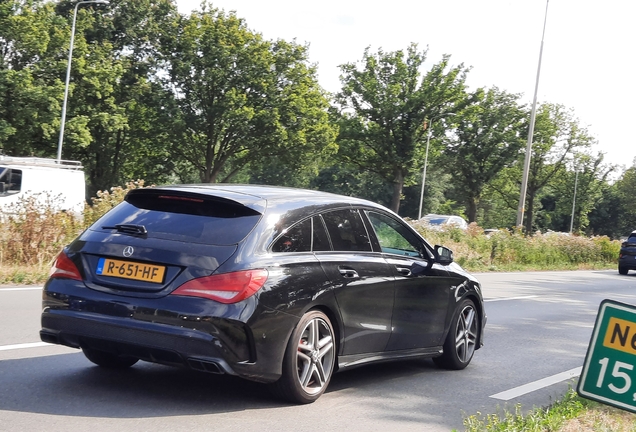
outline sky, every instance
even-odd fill
[[[237,13],[251,30],[261,33],[266,39],[281,39],[309,45],[309,60],[317,65],[319,82],[325,90],[334,93],[340,90],[339,65],[361,60],[366,46],[371,52],[405,50],[412,41],[429,52],[424,68],[439,62],[445,54],[450,55],[452,65],[462,64],[471,68],[466,81],[470,89],[495,86],[508,92],[522,94],[522,101],[530,105],[534,96],[542,34],[547,3],[547,17],[537,98],[538,102],[558,103],[572,109],[579,122],[598,142],[593,151],[605,153],[605,161],[623,168],[631,166],[636,156],[636,140],[631,130],[636,98],[636,80],[633,75],[636,34],[636,0],[548,0],[423,0],[396,0],[380,2],[376,0],[326,0],[311,2],[295,0],[217,0],[212,2],[213,7]],[[180,12],[187,14],[200,7],[200,0],[176,0]]]

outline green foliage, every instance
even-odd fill
[[[540,408],[524,414],[519,404],[515,405],[514,412],[505,411],[501,414],[490,414],[484,415],[480,413],[464,418],[464,424],[466,432],[506,432],[510,431],[523,432],[534,432],[557,431],[569,420],[578,417],[593,404],[588,401],[579,397],[573,389],[566,393],[564,397],[547,408]]]
[[[422,77],[421,69],[426,57],[426,51],[419,52],[416,44],[411,44],[405,52],[401,50],[386,53],[380,49],[373,55],[367,47],[360,64],[350,63],[341,66],[343,90],[335,97],[340,111],[338,121],[340,129],[338,140],[341,150],[340,154],[350,164],[362,170],[371,172],[393,187],[390,208],[397,212],[399,208],[403,187],[416,182],[414,175],[422,166],[424,151],[424,120],[438,118],[461,108],[467,101],[465,89],[466,68],[462,65],[450,67],[450,58],[446,56]]]
[[[61,42],[57,30],[63,21],[55,15],[52,3],[39,0],[5,0],[0,5],[0,147],[5,153],[17,155],[46,155],[48,150],[55,150],[50,146],[59,127],[59,117],[63,88],[60,81],[53,78],[58,68],[51,61],[51,57],[60,47]]]
[[[328,120],[326,96],[317,83],[314,67],[308,64],[306,47],[280,40],[275,42],[265,41],[261,35],[248,29],[243,21],[232,13],[228,14],[203,4],[202,10],[180,20],[177,35],[170,47],[170,77],[180,111],[179,135],[172,152],[193,167],[202,182],[228,181],[251,164],[259,169],[261,178],[272,178],[272,171],[266,168],[270,161],[283,162],[291,174],[282,178],[283,183],[293,182],[293,174],[306,167],[318,172],[312,165],[315,158],[335,150],[334,142],[335,132]]]
[[[125,187],[112,187],[108,190],[97,192],[95,197],[91,198],[91,205],[85,207],[84,216],[84,225],[86,228],[91,225],[107,212],[123,201],[126,194],[133,189],[144,188],[145,180],[138,180],[126,183]]]
[[[234,14],[215,9],[205,2],[192,15],[180,15],[173,0],[111,0],[109,5],[83,4],[78,11],[62,158],[80,160],[86,169],[89,196],[139,177],[153,183],[228,181],[315,188],[367,198],[414,218],[419,212],[421,182],[428,135],[431,131],[423,212],[463,214],[486,228],[513,226],[519,197],[523,153],[517,147],[526,138],[528,111],[518,105],[518,98],[494,88],[467,93],[465,84],[468,68],[452,65],[448,55],[424,71],[427,52],[412,45],[394,52],[365,50],[361,62],[342,64],[342,89],[329,106],[328,95],[318,86],[315,66],[309,63],[309,47],[282,40],[268,41]],[[0,1],[0,151],[7,155],[51,157],[56,155],[74,1],[8,0]],[[630,168],[614,185],[607,179],[612,167],[604,166],[601,155],[591,155],[589,147],[594,141],[568,108],[548,102],[538,108],[526,211],[526,233],[538,230],[568,231],[575,180],[577,184],[574,232],[618,237],[636,229],[636,216],[632,196],[636,177]]]
[[[484,92],[480,90],[474,94],[471,103],[452,119],[457,125],[454,131],[446,140],[446,145],[439,160],[453,176],[453,182],[459,196],[463,198],[469,222],[476,221],[478,205],[485,187],[498,175],[500,171],[517,160],[519,152],[524,143],[522,132],[526,116],[518,104],[519,95],[509,94],[496,88]]]
[[[412,220],[411,224],[431,243],[445,245],[454,251],[455,260],[463,267],[470,271],[500,271],[578,269],[602,268],[615,267],[621,242],[605,237],[591,237],[573,236],[561,233],[538,233],[531,237],[527,237],[519,230],[510,231],[503,229],[488,235],[484,235],[484,230],[472,222],[466,231],[453,227],[437,230],[432,229],[422,222]]]

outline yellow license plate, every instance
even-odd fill
[[[165,272],[165,267],[154,265],[134,262],[110,259],[100,258],[97,267],[96,272],[98,275],[115,277],[142,281],[158,283],[162,283]]]

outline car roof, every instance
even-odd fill
[[[315,206],[326,207],[342,205],[357,205],[371,207],[386,210],[383,206],[363,199],[314,190],[277,186],[215,183],[217,184],[185,184],[154,187],[145,189],[158,190],[165,190],[218,197],[233,201],[262,213],[265,208],[279,208],[287,210],[309,206]]]

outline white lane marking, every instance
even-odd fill
[[[0,293],[6,291],[20,291],[37,290],[41,290],[44,288],[41,286],[37,287],[30,287],[10,288],[0,288]]]
[[[489,396],[492,398],[498,399],[506,401],[549,386],[560,382],[580,376],[583,367],[578,367],[573,369],[520,386]]]
[[[36,342],[34,343],[29,343],[17,344],[0,346],[0,351],[19,349],[31,348],[47,346],[54,346],[54,345],[44,342]]]
[[[491,302],[500,301],[515,300],[526,299],[535,298],[539,296],[537,295],[528,295],[530,296],[526,296],[510,297],[500,298],[484,299],[484,302]]]

